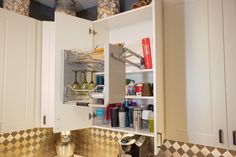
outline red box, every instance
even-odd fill
[[[150,42],[150,38],[145,38],[143,39],[142,40],[143,53],[144,59],[144,63],[145,69],[152,69],[152,62],[151,49]]]

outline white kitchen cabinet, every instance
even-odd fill
[[[161,139],[157,133],[164,135],[164,128],[163,76],[163,66],[162,37],[162,0],[153,1],[151,5],[140,8],[95,21],[91,21],[59,13],[55,13],[55,22],[43,24],[43,38],[48,39],[43,41],[42,86],[42,97],[41,101],[44,102],[41,116],[42,122],[46,114],[50,117],[49,123],[41,124],[44,126],[53,127],[55,132],[59,132],[69,130],[74,130],[92,127],[137,134],[154,137],[155,145],[155,155],[159,152],[157,146],[160,145]],[[65,99],[65,85],[74,83],[74,75],[72,70],[78,68],[75,64],[67,65],[66,62],[69,57],[68,50],[77,49],[84,49],[93,50],[98,45],[104,45],[104,71],[95,75],[104,75],[105,79],[104,92],[104,104],[100,105],[96,104],[90,104],[87,106],[78,106],[79,102]],[[123,98],[136,100],[141,104],[154,104],[154,116],[155,120],[154,129],[154,133],[141,130],[136,130],[129,128],[112,128],[106,125],[93,125],[93,110],[97,107],[105,107],[111,103],[119,103],[125,99]],[[119,54],[122,49],[111,44],[124,42],[126,47],[139,54],[142,55],[142,48],[141,39],[146,37],[151,37],[153,65],[153,69],[147,70],[143,70],[130,66],[126,66],[126,73],[125,70],[125,63],[115,59],[111,55]],[[147,97],[125,96],[125,78],[130,78],[140,82],[144,81],[153,83],[154,87],[154,97]],[[140,60],[132,60],[137,63]],[[50,110],[54,112],[52,114]]]
[[[191,0],[181,1],[169,2],[165,3],[165,85],[166,119],[166,137],[170,139],[206,145],[235,149],[233,146],[233,129],[235,124],[234,105],[232,105],[235,85],[233,80],[235,75],[232,69],[233,65],[233,48],[235,40],[233,36],[235,16],[235,1],[224,1],[224,6],[221,0]],[[222,14],[223,6],[226,13]]]
[[[36,95],[40,89],[39,86],[39,81],[36,77],[39,73],[35,70],[39,68],[39,59],[35,57],[38,56],[38,47],[40,36],[36,35],[40,32],[40,24],[35,20],[28,17],[22,16],[0,8],[0,133],[3,133],[28,129],[34,128],[37,124],[36,121],[40,119],[37,116],[39,102],[38,101],[38,96]]]
[[[236,39],[236,29],[235,31],[236,25],[236,1],[234,0],[229,0],[227,1],[223,1],[223,12],[224,18],[223,16],[224,22],[224,36],[225,56],[225,64],[226,84],[226,90],[227,110],[228,130],[228,142],[229,148],[235,150],[236,148],[236,99],[235,95],[236,91],[236,70],[233,68],[236,66],[235,62],[236,54],[236,43],[235,45]]]

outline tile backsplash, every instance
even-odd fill
[[[22,131],[3,134],[0,134],[0,157],[52,157],[56,155],[55,150],[55,141],[59,138],[59,134],[53,134],[52,129],[38,128]],[[75,153],[87,157],[117,157],[119,150],[118,139],[122,137],[124,133],[93,128],[71,132],[76,145]],[[217,148],[194,144],[175,141],[169,140],[165,140],[160,152],[158,156],[161,157],[236,157],[236,151],[229,150]]]
[[[217,148],[206,146],[195,144],[188,143],[176,141],[169,140],[165,140],[163,145],[159,154],[160,157],[236,157],[236,151]]]
[[[36,128],[33,129],[16,132],[8,133],[4,134],[0,134],[0,157],[48,157],[53,156],[55,155],[54,148],[55,135],[52,133],[52,129]]]

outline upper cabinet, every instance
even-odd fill
[[[229,148],[228,142],[233,150],[233,139],[235,127],[235,108],[233,104],[234,98],[235,75],[232,69],[233,65],[234,50],[235,40],[234,36],[235,16],[235,1],[224,1],[224,5],[220,0],[193,0],[189,1],[179,1],[174,3],[170,2],[165,4],[165,77],[166,123],[166,132],[167,138],[194,143],[219,147]]]
[[[55,17],[55,22],[43,22],[43,30],[42,75],[42,95],[41,99],[42,103],[42,109],[41,118],[44,123],[42,125],[48,127],[53,127],[55,132],[59,132],[69,130],[74,130],[92,127],[138,134],[155,138],[155,154],[159,153],[157,147],[161,138],[158,137],[158,133],[164,135],[163,79],[163,71],[162,32],[162,0],[154,1],[149,6],[147,6],[122,13],[109,17],[95,21],[91,21],[71,16],[56,12]],[[138,103],[138,106],[147,106],[152,103],[154,107],[154,133],[147,130],[137,130],[130,128],[111,127],[110,123],[96,124],[96,109],[105,110],[109,104],[119,104],[126,100],[132,100]],[[126,79],[130,79],[136,82],[141,82],[153,84],[153,96],[126,96]],[[152,61],[153,65],[153,69],[143,69],[141,64],[143,60],[142,38],[150,38]],[[92,81],[99,86],[91,88],[83,88],[91,84]],[[104,80],[100,80],[97,78],[103,78]]]
[[[0,133],[3,133],[33,128],[38,125],[37,122],[39,114],[39,103],[40,80],[35,77],[39,77],[41,63],[40,62],[39,51],[38,47],[40,44],[40,36],[38,36],[38,32],[40,35],[40,24],[36,20],[7,11],[3,9],[0,9]]]

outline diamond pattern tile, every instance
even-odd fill
[[[169,140],[164,140],[164,143],[158,156],[159,157],[200,157],[236,157],[236,151],[223,149],[221,148],[217,148],[200,145],[188,143],[181,142]]]
[[[0,134],[0,157],[52,157],[56,155],[54,145],[59,136],[58,134],[53,134],[52,129],[35,128],[35,129],[9,133],[4,134]],[[93,128],[76,131],[73,131],[72,134],[76,147],[75,153],[87,157],[117,157],[120,147],[117,141],[125,134],[123,133]],[[217,148],[194,144],[176,141],[168,140],[164,140],[164,143],[158,156],[159,157],[236,157],[236,151]],[[151,139],[149,143],[153,144],[153,139]]]
[[[49,148],[47,147],[52,147],[47,144],[50,143],[50,140],[53,140],[53,136],[52,129],[34,128],[36,129],[28,130],[24,130],[17,132],[8,133],[4,134],[0,134],[0,157],[24,157],[22,156],[30,157],[32,156],[37,157],[46,155],[47,156],[55,155],[54,148]]]

